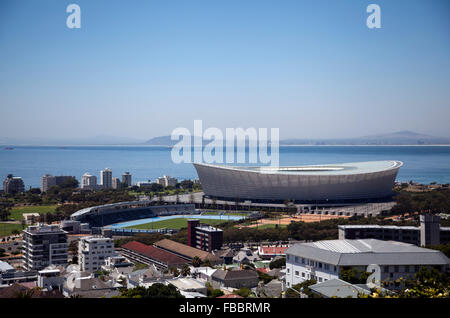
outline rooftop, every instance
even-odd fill
[[[178,254],[192,259],[197,256],[202,260],[210,259],[216,257],[217,257],[208,252],[183,244],[168,239],[164,239],[154,243],[155,246],[168,250],[172,251]]]
[[[344,266],[351,266],[375,264],[382,265],[445,265],[450,263],[450,260],[440,251],[418,247],[414,245],[400,242],[371,239],[361,239],[359,240],[329,240],[296,244],[287,249],[286,254],[302,257],[330,264]]]
[[[178,256],[164,250],[135,241],[131,241],[123,245],[122,248],[130,250],[148,257],[165,263],[169,265],[185,264],[187,261]]]
[[[195,163],[195,165],[232,170],[243,171],[250,171],[262,174],[277,174],[300,175],[340,175],[355,174],[374,173],[399,168],[404,164],[400,161],[390,160],[385,160],[383,161],[371,161],[365,162],[343,163],[335,164],[317,165],[295,166],[274,167],[268,166],[250,166],[244,167],[236,166],[216,165],[199,163]]]

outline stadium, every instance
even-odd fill
[[[157,217],[158,216],[162,216],[188,214],[195,214],[195,204],[180,204],[155,206],[153,201],[147,200],[149,201],[134,201],[117,203],[91,207],[80,210],[72,214],[70,218],[71,220],[78,221],[82,223],[88,223],[92,227],[102,227],[108,225],[134,220]]]
[[[354,202],[387,198],[392,197],[392,189],[399,170],[403,163],[399,161],[371,161],[365,162],[319,165],[280,167],[241,167],[194,163],[205,195],[212,198],[227,200],[249,200],[255,202],[282,202],[286,200],[291,200],[297,202]]]

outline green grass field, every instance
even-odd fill
[[[19,232],[22,231],[22,225],[20,224],[2,223],[0,223],[0,237],[11,235],[13,230],[18,230]]]
[[[126,228],[141,229],[157,229],[164,228],[177,229],[186,228],[187,226],[187,218],[176,218],[172,219],[147,223],[128,227]],[[217,225],[221,223],[226,222],[226,220],[215,220],[203,219],[199,222],[206,224],[213,225]]]
[[[19,221],[23,220],[22,219],[22,215],[25,213],[35,213],[44,214],[48,213],[55,212],[57,205],[44,205],[40,206],[32,206],[14,207],[10,210],[10,214],[9,218]]]

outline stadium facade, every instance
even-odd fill
[[[78,221],[82,223],[88,223],[92,227],[101,227],[117,223],[140,219],[171,215],[190,214],[195,214],[195,204],[154,205],[153,201],[147,200],[149,201],[137,201],[123,202],[90,207],[79,210],[71,215],[70,219],[74,221]]]
[[[298,202],[333,202],[356,201],[387,198],[391,196],[394,183],[399,170],[403,163],[399,161],[373,161],[365,162],[319,165],[280,167],[241,167],[194,163],[205,195],[213,198],[229,200],[250,200],[256,202],[282,202],[286,200],[292,200]]]

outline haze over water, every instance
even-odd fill
[[[133,182],[152,180],[163,175],[175,177],[180,180],[197,178],[197,174],[192,164],[174,164],[171,159],[171,149],[166,147],[142,146],[69,146],[65,147],[47,146],[18,146],[11,150],[0,149],[0,182],[9,173],[22,177],[26,187],[40,187],[40,177],[47,173],[54,175],[73,175],[80,181],[83,174],[87,172],[97,176],[99,182],[99,171],[107,167],[111,169],[114,177],[120,177],[125,171],[129,171],[133,177]],[[399,160],[404,162],[404,166],[400,169],[397,181],[413,181],[421,183],[450,183],[450,146],[280,146],[280,166],[323,164],[380,160]]]

